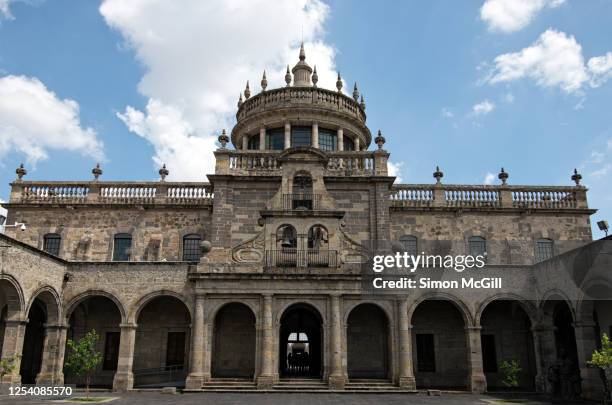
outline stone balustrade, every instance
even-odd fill
[[[392,207],[410,207],[414,208],[425,207],[485,208],[547,209],[588,209],[586,194],[587,189],[581,186],[574,187],[554,186],[520,186],[498,185],[453,185],[400,184],[392,186],[391,197]]]
[[[212,205],[213,197],[211,186],[207,183],[175,182],[105,182],[101,181],[81,182],[51,182],[17,181],[11,184],[12,188],[10,199],[10,204],[147,204],[194,205]]]

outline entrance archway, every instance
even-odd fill
[[[279,350],[279,374],[284,377],[321,377],[323,372],[323,353],[322,348],[323,336],[322,319],[318,311],[312,306],[305,304],[295,304],[285,310],[281,318],[279,338],[280,345]]]
[[[389,324],[387,317],[383,310],[374,304],[362,304],[354,308],[349,315],[347,323],[347,366],[349,378],[364,378],[383,379],[389,377],[389,354],[388,350]]]
[[[134,355],[133,371],[134,375],[134,386],[144,387],[175,386],[184,386],[186,375],[188,368],[190,332],[190,315],[188,309],[182,301],[172,296],[163,295],[154,298],[145,303],[140,310],[137,317],[137,328]]]
[[[517,361],[521,369],[517,379],[521,390],[535,390],[535,381],[536,369],[534,349],[530,318],[519,302],[511,300],[497,300],[488,304],[481,315],[481,339],[483,363],[483,368],[487,381],[487,388],[491,390],[508,389],[502,382],[503,376],[500,365],[504,361]]]
[[[254,378],[255,368],[256,335],[255,326],[256,318],[252,311],[247,305],[239,303],[231,303],[224,306],[216,313],[214,324],[214,337],[212,351],[212,377],[235,378]]]
[[[28,321],[25,332],[20,369],[21,381],[24,384],[35,384],[37,375],[40,371],[42,363],[42,359],[45,337],[45,324],[47,321],[47,316],[45,304],[38,298],[33,301],[28,314]]]
[[[23,306],[22,295],[16,282],[14,282],[10,279],[0,278],[0,356],[4,355],[12,357],[17,352],[17,343],[12,336],[16,336],[12,333],[7,333],[7,321],[19,319]],[[8,335],[7,340],[10,340],[10,342],[5,342],[5,335]],[[7,347],[3,346],[7,343]]]

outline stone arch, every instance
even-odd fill
[[[104,297],[110,299],[116,306],[120,314],[121,318],[121,323],[127,323],[127,315],[125,307],[119,298],[118,298],[112,293],[102,290],[98,290],[90,289],[79,294],[72,298],[65,306],[66,310],[64,314],[65,320],[68,321],[73,312],[78,305],[88,298],[98,296]]]
[[[24,295],[20,285],[15,278],[8,274],[2,274],[0,277],[0,298],[2,298],[1,304],[6,307],[7,311],[6,315],[6,319],[19,319],[23,316],[23,312],[25,308],[25,304]]]
[[[139,298],[135,303],[130,306],[128,314],[126,319],[128,323],[137,324],[137,320],[141,311],[148,303],[156,298],[165,296],[169,296],[175,298],[183,303],[188,312],[190,319],[193,319],[193,314],[191,305],[188,304],[188,300],[180,293],[170,290],[163,289],[147,293]]]
[[[565,302],[569,308],[571,313],[573,322],[576,322],[577,313],[576,312],[576,307],[571,304],[572,302],[565,292],[557,289],[552,289],[547,291],[543,294],[538,306],[538,309],[541,317],[540,322],[545,322],[549,319],[546,318],[552,319],[553,312],[555,307],[557,303],[561,302]]]
[[[250,305],[240,302],[226,302],[215,311],[213,319],[212,362],[211,373],[212,377],[229,378],[244,378],[253,379],[255,374],[256,334],[256,316]]]
[[[323,377],[324,353],[323,347],[324,337],[324,331],[323,318],[318,308],[310,303],[294,302],[284,307],[279,313],[279,359],[278,366],[280,375],[286,377]]]
[[[367,302],[355,305],[349,312],[346,320],[347,342],[347,369],[349,378],[365,378],[384,379],[389,377],[391,368],[390,366],[392,357],[390,352],[391,326],[391,319],[383,307],[374,303]]]
[[[537,313],[537,308],[533,305],[529,303],[526,299],[516,294],[508,293],[500,293],[487,298],[478,306],[474,319],[474,326],[480,326],[481,318],[484,311],[488,305],[495,301],[512,301],[518,303],[526,313],[532,325],[536,324],[538,320]]]
[[[413,302],[408,311],[408,319],[412,320],[413,315],[416,309],[422,302],[432,300],[442,300],[450,302],[460,313],[466,326],[474,326],[474,319],[468,306],[458,297],[452,294],[444,292],[429,292],[420,296]]]
[[[300,306],[311,307],[315,311],[317,315],[321,320],[321,324],[323,327],[326,326],[326,319],[324,310],[315,302],[311,302],[307,300],[300,300],[298,301],[288,302],[282,305],[279,309],[274,319],[274,326],[279,327],[281,322],[281,318],[287,310],[294,306]]]
[[[25,312],[28,313],[34,302],[37,299],[44,303],[46,310],[47,322],[48,324],[57,325],[62,321],[61,316],[61,301],[59,295],[53,287],[49,286],[41,287],[33,293]]]
[[[45,337],[45,326],[49,320],[49,312],[53,310],[53,303],[51,303],[51,308],[39,297],[48,298],[48,291],[43,291],[40,295],[33,297],[26,312],[28,321],[26,325],[23,341],[22,354],[19,371],[22,384],[35,384],[37,376],[41,370],[43,356]],[[57,318],[57,308],[55,308],[55,315]]]

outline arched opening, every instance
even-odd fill
[[[384,379],[389,377],[389,323],[386,315],[382,309],[372,304],[361,304],[352,310],[348,318],[347,327],[347,342],[348,378],[361,378]]]
[[[322,320],[318,311],[310,305],[304,304],[296,304],[285,310],[281,318],[279,341],[279,374],[284,377],[321,377],[323,372],[323,352],[322,348],[323,336]]]
[[[20,370],[21,380],[22,384],[35,384],[37,375],[41,369],[45,337],[45,324],[47,321],[47,316],[45,304],[38,298],[33,301],[28,314],[28,321],[24,338]]]
[[[67,338],[76,341],[83,338],[88,331],[95,330],[99,338],[95,349],[102,354],[102,360],[94,372],[91,379],[91,386],[98,387],[112,387],[114,374],[117,369],[117,365],[119,352],[121,313],[115,302],[106,296],[95,295],[84,298],[69,314],[69,326]],[[83,377],[76,377],[66,370],[65,375],[66,384],[84,385],[85,381]],[[66,358],[70,355],[67,349]]]
[[[188,309],[182,301],[175,297],[166,295],[153,298],[144,305],[138,315],[133,367],[134,387],[184,386],[186,376],[188,369],[190,330],[191,321]]]
[[[255,369],[256,335],[255,327],[256,319],[251,309],[246,305],[239,303],[231,303],[222,307],[215,316],[214,327],[214,337],[212,351],[212,377],[235,378],[253,378]]]
[[[5,279],[0,279],[0,355],[3,354],[5,333],[6,333],[7,320],[14,319],[18,319],[22,307],[19,292],[15,286],[9,281]]]
[[[312,210],[314,206],[313,185],[312,178],[308,172],[300,171],[293,177],[291,210]]]
[[[452,388],[465,389],[468,379],[467,350],[465,323],[463,316],[457,307],[448,300],[425,300],[418,305],[412,316],[412,339],[414,371],[417,387],[430,388]]]
[[[481,339],[483,362],[483,368],[487,381],[488,390],[500,390],[508,388],[501,382],[504,378],[501,367],[503,361],[518,361],[521,370],[518,376],[519,389],[524,390],[534,390],[536,370],[534,349],[530,318],[519,302],[510,300],[497,300],[488,304],[482,313],[481,322]]]
[[[266,252],[266,262],[268,266],[289,267],[295,267],[298,263],[298,251],[297,246],[298,242],[297,231],[292,225],[285,224],[287,225],[282,225],[277,228],[276,237],[276,250]]]

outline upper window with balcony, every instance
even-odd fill
[[[311,138],[312,128],[308,126],[291,126],[291,147],[306,147],[311,146]]]
[[[346,151],[354,151],[355,149],[355,145],[354,140],[347,136],[344,136],[343,139],[343,150]]]
[[[247,146],[248,150],[258,150],[260,147],[260,140],[259,135],[252,135],[248,140],[248,144]]]
[[[273,129],[268,129],[266,132],[266,150],[284,150],[284,128],[275,128]]]
[[[336,131],[328,129],[320,128],[319,131],[319,148],[322,150],[333,151],[337,149],[337,135]]]

